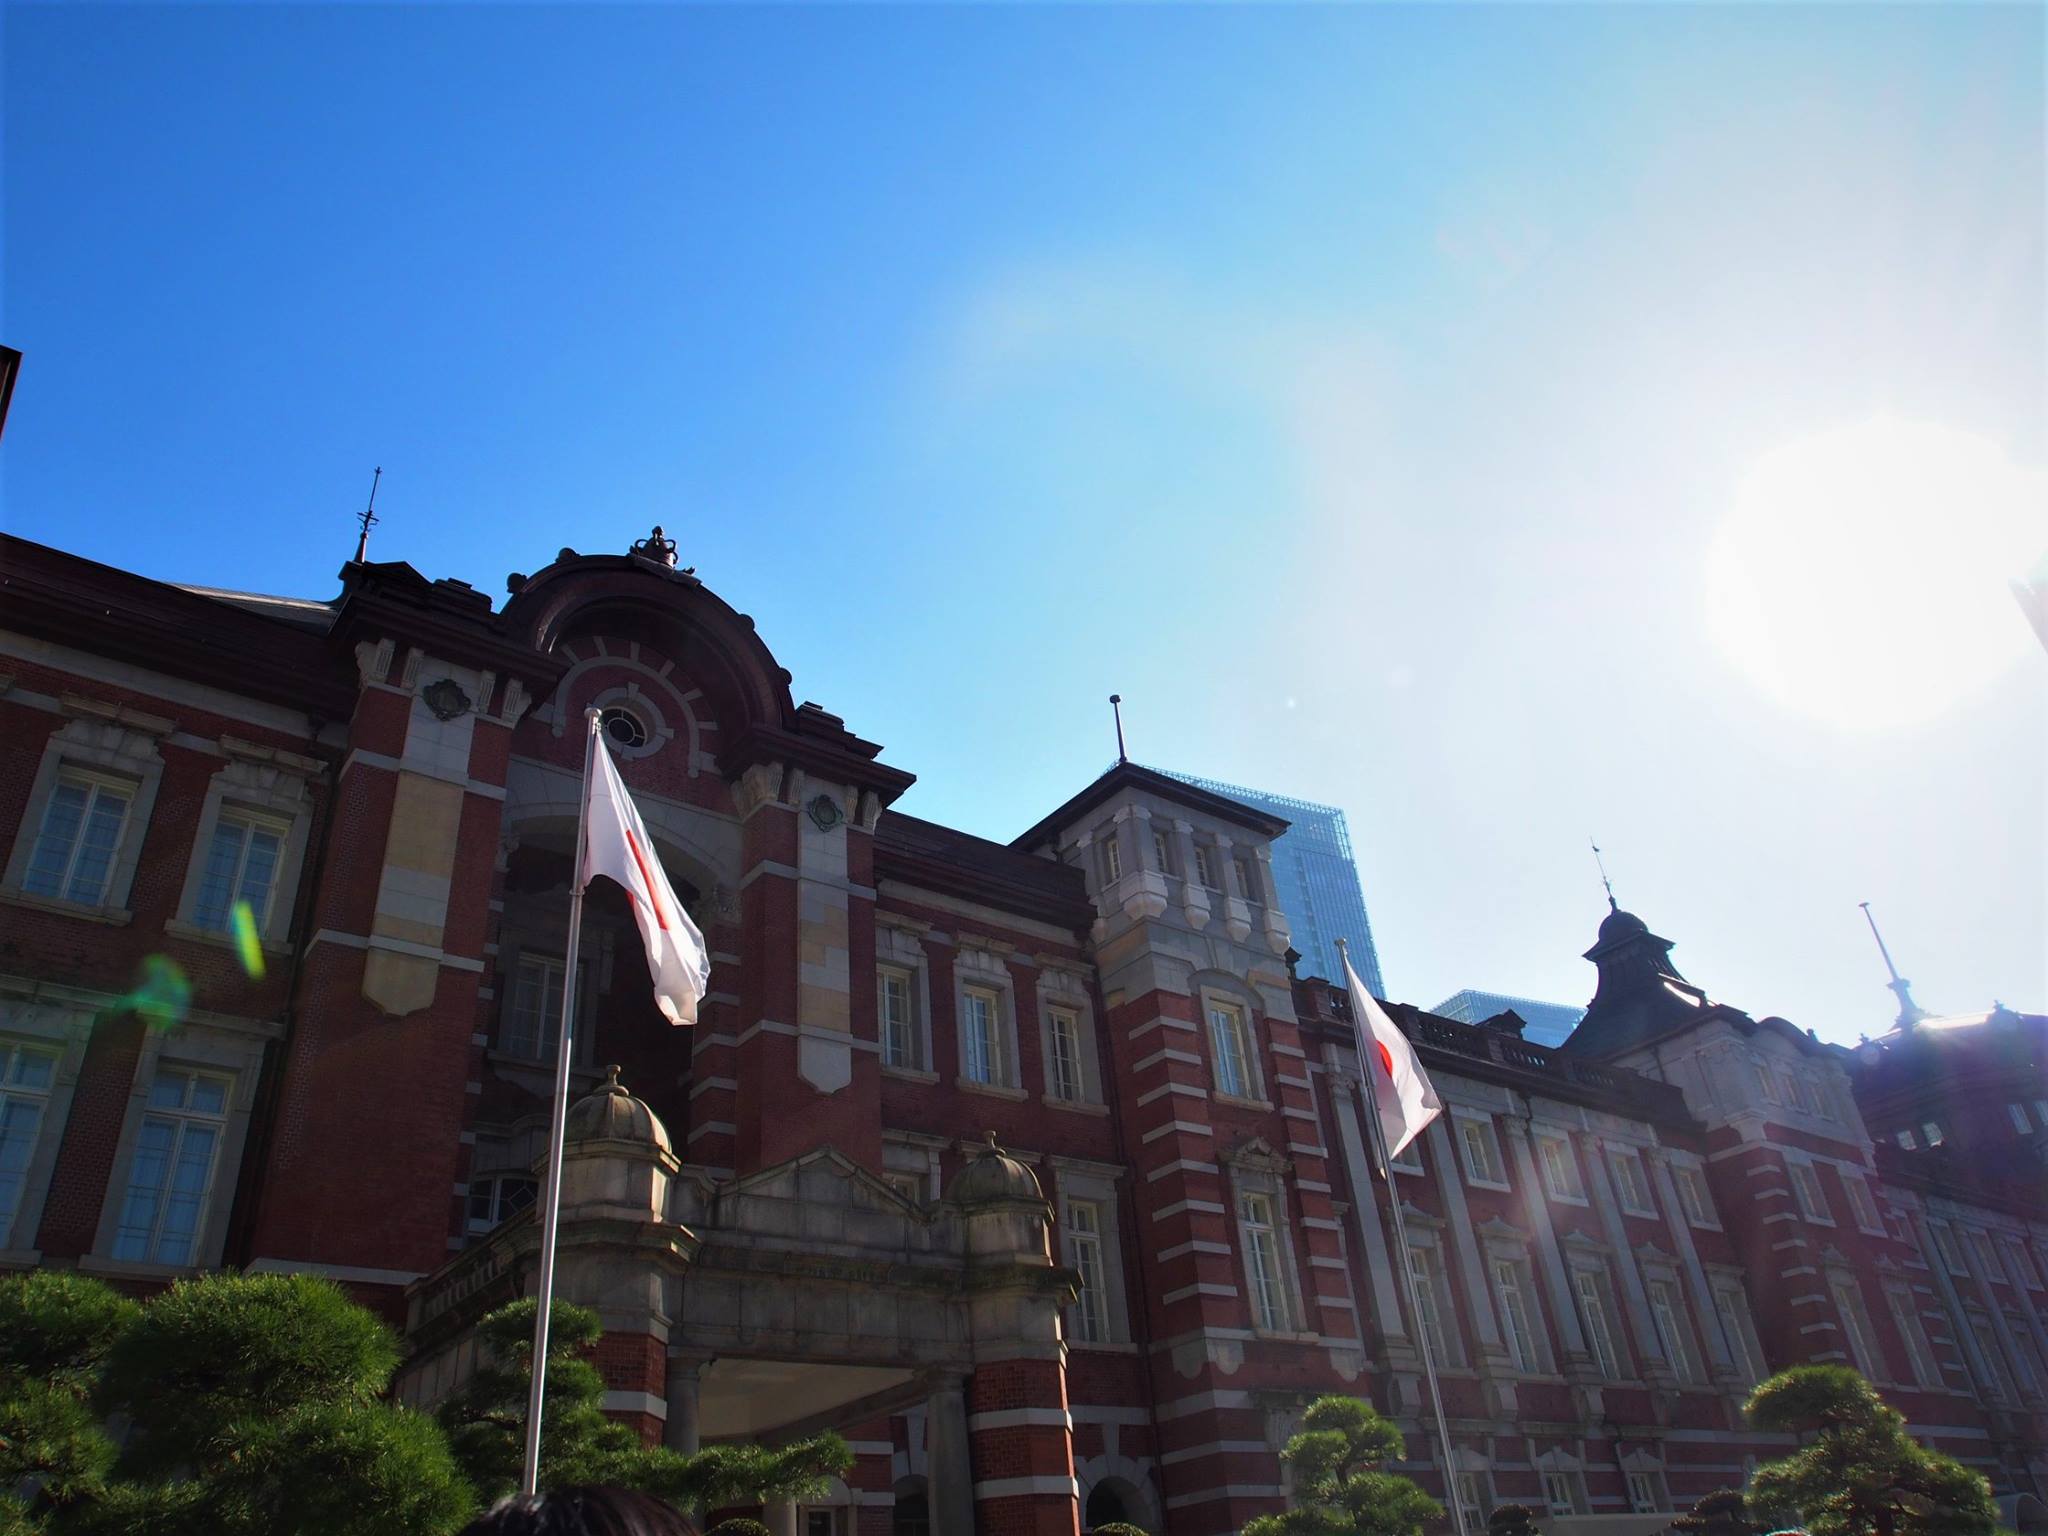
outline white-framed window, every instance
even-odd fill
[[[1255,881],[1249,861],[1239,854],[1232,858],[1233,869],[1237,877],[1241,897],[1251,905],[1262,905],[1260,886]]]
[[[1802,1214],[1811,1222],[1833,1225],[1832,1219],[1816,1169],[1811,1164],[1800,1161],[1789,1161],[1787,1166],[1794,1193]]]
[[[1887,1379],[1882,1360],[1859,1287],[1849,1276],[1835,1276],[1831,1283],[1831,1289],[1851,1357],[1859,1371],[1871,1382],[1881,1382]]]
[[[961,1070],[964,1077],[975,1083],[1004,1086],[1004,1052],[1002,1046],[1002,995],[992,989],[969,987],[962,993],[961,1038]]]
[[[1632,1512],[1641,1513],[1659,1513],[1666,1507],[1659,1475],[1653,1472],[1631,1470],[1626,1473],[1626,1486]]]
[[[1994,1403],[2003,1404],[2012,1401],[2013,1389],[2009,1369],[1989,1315],[1973,1308],[1966,1311],[1966,1321],[1991,1378],[1981,1384],[1985,1394]]]
[[[1282,1232],[1276,1222],[1274,1199],[1267,1193],[1246,1191],[1239,1195],[1239,1224],[1255,1325],[1266,1332],[1292,1332],[1296,1329],[1280,1246]]]
[[[2013,1368],[2023,1396],[2037,1401],[2041,1398],[2043,1379],[2042,1359],[2026,1320],[2017,1313],[2007,1312],[2006,1319],[2008,1332],[2013,1340]]]
[[[1885,1232],[1884,1225],[1864,1177],[1841,1169],[1841,1176],[1854,1222],[1861,1230],[1881,1235]]]
[[[883,1182],[914,1205],[922,1205],[925,1201],[928,1175],[904,1171],[885,1171],[882,1175]]]
[[[1813,1110],[1804,1080],[1796,1074],[1788,1071],[1783,1076],[1788,1099],[1792,1108],[1801,1112],[1809,1113]]]
[[[1926,1145],[1931,1148],[1945,1144],[1945,1136],[1942,1126],[1936,1119],[1922,1122],[1921,1129]]]
[[[227,1078],[165,1064],[157,1067],[137,1133],[112,1254],[117,1260],[185,1266],[196,1261],[220,1144],[223,1138],[231,1084]]]
[[[2034,1127],[2024,1107],[2015,1100],[2006,1104],[2009,1117],[2016,1132],[2022,1136],[2032,1135]]]
[[[2048,1126],[2048,1099],[2038,1098],[2032,1102],[2035,1115],[2042,1125]]]
[[[890,965],[877,967],[878,1011],[878,1029],[882,1066],[902,1070],[915,1071],[923,1069],[922,1036],[916,1013],[915,976],[907,968]]]
[[[1938,1257],[1950,1275],[1967,1276],[1969,1272],[1956,1241],[1953,1230],[1946,1223],[1930,1222],[1929,1228]]]
[[[1425,1340],[1434,1360],[1455,1362],[1458,1358],[1450,1348],[1450,1330],[1445,1319],[1450,1315],[1444,1287],[1444,1279],[1436,1248],[1432,1244],[1414,1243],[1409,1246],[1410,1267],[1414,1282],[1415,1302],[1419,1310],[1417,1321],[1421,1336]]]
[[[538,1190],[537,1180],[530,1173],[502,1172],[472,1177],[468,1184],[466,1227],[471,1236],[487,1234],[503,1222],[534,1204]]]
[[[1552,1200],[1584,1205],[1585,1192],[1576,1157],[1567,1139],[1560,1137],[1539,1135],[1536,1139],[1536,1151],[1547,1194]]]
[[[1392,1155],[1389,1161],[1393,1170],[1408,1175],[1421,1176],[1425,1174],[1422,1149],[1424,1138],[1419,1135],[1410,1140],[1400,1152]],[[1375,1111],[1368,1087],[1363,1112],[1369,1114]]]
[[[1079,1275],[1078,1295],[1072,1309],[1074,1339],[1090,1343],[1103,1342],[1108,1336],[1108,1313],[1102,1245],[1103,1223],[1100,1203],[1090,1200],[1071,1199],[1065,1202],[1065,1231],[1067,1264]]]
[[[1712,1228],[1718,1226],[1707,1194],[1705,1180],[1700,1168],[1688,1163],[1675,1163],[1670,1166],[1680,1209],[1686,1221],[1696,1228]]]
[[[1489,1117],[1459,1114],[1455,1118],[1467,1182],[1478,1186],[1501,1189],[1507,1188],[1493,1124]]]
[[[513,970],[513,983],[500,1022],[499,1048],[507,1054],[531,1061],[553,1061],[556,1044],[560,1038],[563,973],[562,958],[524,952],[517,957]]]
[[[1899,1129],[1895,1136],[1895,1140],[1898,1146],[1906,1150],[1917,1150],[1917,1142],[1913,1131],[1909,1128]]]
[[[1157,868],[1163,874],[1170,874],[1172,870],[1172,861],[1170,855],[1170,840],[1165,831],[1154,828],[1151,835]]]
[[[1071,1008],[1053,1007],[1047,1013],[1049,1070],[1048,1090],[1053,1098],[1070,1102],[1079,1102],[1085,1098],[1079,1016]]]
[[[1775,1106],[1780,1103],[1776,1076],[1763,1064],[1755,1064],[1753,1068],[1760,1093],[1766,1103]]]
[[[1893,1282],[1884,1287],[1887,1309],[1907,1357],[1913,1383],[1921,1388],[1936,1389],[1944,1384],[1925,1335],[1918,1309],[1909,1287],[1905,1283]]]
[[[1676,1283],[1667,1279],[1650,1279],[1646,1286],[1655,1328],[1666,1358],[1679,1385],[1695,1385],[1699,1379],[1698,1362],[1691,1343],[1686,1313]]]
[[[1488,1509],[1489,1495],[1483,1474],[1473,1471],[1460,1471],[1455,1474],[1454,1482],[1458,1504],[1468,1530],[1476,1531],[1483,1530]]]
[[[1601,1275],[1592,1269],[1578,1268],[1573,1271],[1574,1290],[1588,1347],[1606,1380],[1622,1380],[1623,1373]]]
[[[1209,845],[1197,842],[1194,849],[1197,884],[1211,891],[1218,889],[1215,873],[1215,853]]]
[[[124,781],[68,767],[60,771],[48,800],[21,886],[27,894],[92,906],[107,904],[114,864],[134,798],[134,785]]]
[[[1633,1147],[1610,1148],[1609,1161],[1614,1177],[1619,1206],[1626,1214],[1643,1217],[1654,1217],[1656,1213],[1650,1198],[1647,1181],[1640,1155]]]
[[[2007,1269],[2017,1282],[2031,1288],[2041,1289],[2040,1276],[2023,1243],[2017,1239],[2008,1237],[2004,1244],[2007,1257]]]
[[[1735,1365],[1747,1384],[1754,1385],[1762,1381],[1766,1373],[1763,1359],[1755,1333],[1745,1292],[1739,1280],[1731,1276],[1715,1279],[1710,1287],[1715,1307]]]
[[[1815,1112],[1824,1120],[1835,1121],[1838,1117],[1832,1103],[1833,1096],[1829,1086],[1823,1079],[1816,1077],[1809,1080],[1809,1090]]]
[[[1999,1262],[1990,1234],[1982,1229],[1972,1228],[1967,1231],[1968,1239],[1977,1257],[1986,1281],[2001,1281],[2006,1278]]]
[[[55,1081],[60,1053],[53,1047],[0,1038],[0,1248],[7,1247],[26,1194],[28,1169],[38,1144]]]
[[[1252,1057],[1244,1009],[1234,1002],[1211,997],[1206,1003],[1215,1087],[1218,1093],[1239,1098],[1257,1097],[1257,1084],[1253,1074]]]
[[[1577,1513],[1579,1509],[1575,1474],[1561,1471],[1544,1471],[1542,1475],[1542,1483],[1547,1512],[1553,1516],[1569,1516]]]
[[[1510,1357],[1518,1370],[1529,1373],[1539,1372],[1542,1368],[1537,1338],[1524,1290],[1521,1266],[1512,1259],[1495,1258],[1491,1265],[1495,1295],[1500,1311],[1502,1328]]]
[[[216,821],[206,856],[193,921],[197,927],[218,932],[230,932],[233,912],[238,903],[248,903],[258,933],[267,927],[289,825],[237,809],[223,809]]]
[[[1109,836],[1103,840],[1103,864],[1106,883],[1115,883],[1122,878],[1122,864],[1120,847],[1117,835],[1113,829]]]

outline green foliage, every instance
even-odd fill
[[[1319,1398],[1303,1415],[1303,1431],[1291,1438],[1282,1455],[1293,1467],[1298,1505],[1281,1515],[1258,1517],[1248,1524],[1243,1536],[1419,1536],[1425,1522],[1441,1517],[1444,1509],[1406,1478],[1379,1470],[1380,1464],[1403,1454],[1399,1432],[1362,1400],[1340,1396]]]
[[[1758,1529],[1744,1493],[1739,1490],[1725,1489],[1709,1493],[1696,1501],[1690,1512],[1680,1516],[1672,1522],[1670,1529],[1682,1536],[1754,1536]]]
[[[747,1518],[734,1518],[722,1522],[711,1529],[707,1536],[772,1536],[769,1528],[760,1522]]]
[[[139,1313],[137,1305],[98,1281],[63,1272],[37,1271],[0,1280],[0,1490],[11,1490],[31,1476],[39,1481],[38,1506],[47,1511],[98,1494],[114,1464],[117,1451],[88,1402],[102,1362]],[[24,1505],[0,1492],[0,1536],[43,1529],[43,1522]]]
[[[1125,1522],[1113,1521],[1092,1527],[1088,1536],[1149,1536],[1142,1528]]]
[[[1496,1506],[1489,1514],[1486,1529],[1489,1536],[1539,1536],[1534,1513],[1528,1506],[1516,1502]]]
[[[1855,1371],[1839,1366],[1802,1366],[1783,1371],[1760,1385],[1750,1396],[1746,1413],[1757,1428],[1805,1436],[1802,1448],[1758,1470],[1750,1499],[1759,1508],[1796,1510],[1812,1536],[1990,1536],[1996,1525],[1989,1483],[1951,1458],[1921,1447],[1905,1431],[1904,1420]]]
[[[558,1300],[551,1308],[542,1422],[541,1481],[544,1488],[610,1483],[634,1488],[683,1507],[713,1508],[821,1496],[832,1477],[842,1475],[853,1465],[851,1451],[838,1436],[827,1434],[775,1448],[746,1444],[717,1444],[690,1458],[662,1447],[644,1447],[634,1431],[603,1416],[603,1377],[581,1356],[602,1334],[594,1312]],[[486,1503],[515,1490],[523,1465],[536,1302],[528,1297],[494,1311],[478,1325],[485,1358],[470,1381],[441,1407],[439,1417],[457,1461]]]

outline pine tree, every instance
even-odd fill
[[[1341,1395],[1320,1398],[1305,1411],[1302,1431],[1291,1438],[1281,1455],[1293,1468],[1297,1505],[1282,1515],[1259,1516],[1247,1525],[1242,1536],[1419,1536],[1425,1522],[1442,1516],[1444,1509],[1407,1478],[1380,1470],[1382,1464],[1403,1454],[1400,1433],[1365,1401]]]
[[[1796,1509],[1812,1536],[1989,1536],[1997,1524],[1988,1482],[1953,1459],[1921,1447],[1906,1433],[1902,1415],[1885,1403],[1861,1376],[1846,1367],[1817,1365],[1787,1369],[1756,1387],[1747,1404],[1748,1419],[1758,1428],[1810,1437],[1799,1450],[1758,1470],[1750,1494],[1756,1507]]]
[[[138,1306],[99,1282],[64,1272],[37,1271],[0,1283],[0,1490],[13,1489],[32,1477],[40,1485],[35,1505],[45,1514],[101,1493],[117,1453],[90,1404],[103,1361],[139,1314]],[[40,1515],[0,1492],[0,1536],[44,1529]]]
[[[1740,1490],[1724,1489],[1704,1495],[1695,1502],[1690,1512],[1680,1516],[1671,1523],[1670,1530],[1682,1536],[1753,1536],[1758,1529],[1751,1517],[1747,1499]]]
[[[1527,1506],[1517,1502],[1497,1505],[1488,1516],[1486,1530],[1488,1536],[1538,1536],[1539,1528],[1536,1523],[1534,1512]]]

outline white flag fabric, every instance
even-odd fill
[[[656,1004],[673,1025],[694,1024],[709,978],[708,950],[701,933],[675,895],[640,816],[600,735],[594,744],[592,781],[586,786],[585,847],[580,884],[600,875],[612,879],[626,891],[646,949]]]
[[[1357,1036],[1361,1067],[1371,1085],[1389,1159],[1396,1156],[1443,1110],[1439,1099],[1410,1042],[1367,989],[1346,958],[1344,963]]]

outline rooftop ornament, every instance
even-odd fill
[[[678,568],[679,557],[676,541],[665,536],[663,527],[655,524],[648,538],[634,541],[630,550],[632,554],[653,563],[661,565],[673,570]],[[694,567],[681,568],[681,574],[694,575]]]

